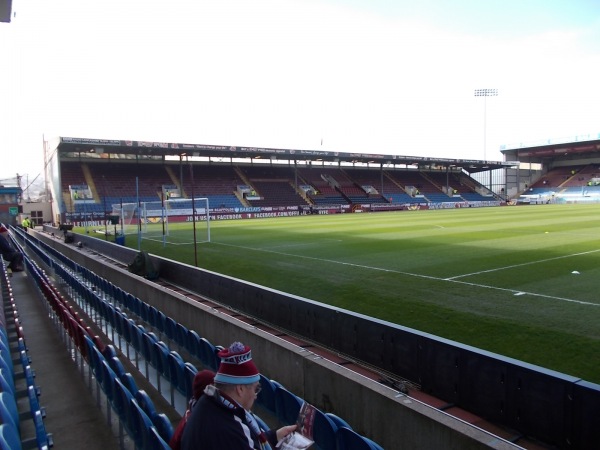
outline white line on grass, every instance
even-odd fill
[[[459,278],[468,277],[474,275],[499,271],[541,263],[578,256],[594,253],[600,252],[600,249],[583,252],[575,253],[568,255],[558,256],[556,257],[522,263],[513,265],[506,266],[475,272],[459,275],[452,277],[445,278],[445,280],[451,281]]]
[[[213,244],[232,247],[261,252],[270,253],[291,257],[308,259],[322,262],[326,262],[336,264],[382,272],[391,273],[439,281],[443,281],[477,287],[513,293],[513,295],[525,295],[573,303],[590,306],[600,306],[599,304],[572,299],[535,293],[486,285],[463,281],[454,279],[458,277],[447,278],[443,278],[383,268],[358,264],[339,261],[309,256],[292,254],[266,249],[262,249],[237,245],[213,242]],[[592,253],[600,250],[585,252],[580,254]]]
[[[342,240],[338,239],[325,239],[318,242],[299,243],[297,244],[289,244],[275,245],[271,247],[269,247],[270,249],[287,248],[309,247],[312,247],[320,245],[324,242],[342,242]]]

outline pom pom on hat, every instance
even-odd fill
[[[251,384],[260,381],[259,372],[252,360],[251,352],[251,348],[239,342],[235,342],[227,349],[222,350],[217,354],[221,359],[220,365],[217,373],[214,379],[215,383],[236,384]]]
[[[0,224],[0,233],[4,233],[9,231],[8,230],[4,225]]]

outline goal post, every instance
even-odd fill
[[[160,201],[161,200],[145,202],[116,204],[112,205],[113,213],[120,216],[125,234],[134,234],[141,232],[142,239],[150,239],[157,240],[162,239],[165,243],[182,244],[210,242],[210,225],[209,202],[208,198],[203,197],[190,199],[178,198]]]
[[[139,205],[136,203],[121,203],[112,205],[112,211],[111,215],[119,217],[119,221],[123,234],[137,234],[138,230],[140,213],[139,210]]]

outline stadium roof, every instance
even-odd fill
[[[600,133],[597,133],[559,139],[549,139],[549,140],[503,146],[500,151],[508,157],[516,159],[537,160],[551,159],[555,160],[579,158],[583,157],[588,158],[600,158]]]
[[[421,168],[443,168],[462,169],[471,173],[515,166],[515,162],[486,161],[482,160],[439,158],[422,156],[389,155],[372,153],[352,153],[325,151],[235,146],[171,143],[144,141],[138,141],[60,137],[57,147],[59,153],[71,152],[105,154],[124,154],[144,156],[162,156],[226,158],[236,158],[309,161],[320,161],[371,164],[395,164],[413,166]]]

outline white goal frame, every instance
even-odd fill
[[[190,199],[184,198],[135,203],[112,204],[112,213],[119,216],[122,234],[139,234],[141,238],[152,239],[162,238],[164,243],[171,234],[169,224],[184,223],[204,224],[202,228],[206,228],[204,238],[194,242],[211,242],[210,229],[210,214],[209,199],[204,197]],[[178,220],[173,220],[176,216]]]

